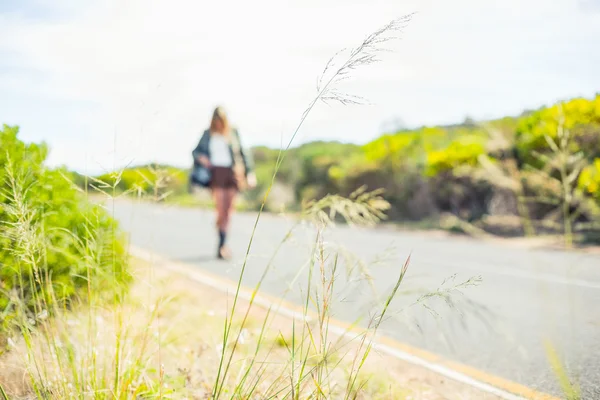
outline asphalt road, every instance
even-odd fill
[[[545,341],[552,343],[572,376],[579,382],[584,399],[600,399],[600,255],[570,252],[531,250],[503,244],[380,229],[358,229],[343,226],[326,232],[325,241],[330,253],[352,254],[362,260],[363,268],[349,255],[337,268],[335,318],[352,322],[360,318],[365,324],[379,307],[381,297],[391,289],[407,256],[412,253],[408,275],[381,329],[385,334],[398,340],[538,390],[557,395],[562,394],[548,362]],[[256,216],[252,214],[235,214],[229,242],[237,257],[231,262],[215,261],[216,243],[213,214],[209,211],[124,202],[115,202],[114,213],[130,236],[132,244],[179,261],[195,264],[200,268],[237,280]],[[274,258],[273,266],[262,287],[272,295],[285,295],[287,300],[300,302],[306,282],[307,265],[315,239],[315,230],[309,226],[303,225],[296,228]],[[243,283],[252,287],[260,277],[278,245],[286,236],[294,220],[264,214],[259,223]],[[359,276],[359,271],[368,271],[373,282]],[[432,292],[439,294],[417,301],[423,294]],[[480,280],[477,285],[460,285],[468,281],[474,282]]]

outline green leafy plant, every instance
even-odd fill
[[[4,389],[1,383],[0,386],[0,395],[2,399],[3,400],[9,400],[9,398]]]
[[[578,181],[578,185],[579,189],[589,194],[600,204],[600,158],[595,158],[592,164],[586,166],[582,171],[579,177]]]
[[[459,139],[451,142],[449,146],[444,149],[436,151],[432,151],[427,154],[427,166],[426,173],[431,176],[438,175],[445,171],[452,171],[464,166],[476,166],[479,156],[485,153],[485,148],[480,137],[464,136]]]
[[[127,283],[130,279],[127,269],[125,248],[116,223],[100,205],[90,204],[70,181],[71,175],[63,169],[49,169],[43,165],[48,150],[45,145],[26,144],[18,139],[18,128],[4,126],[0,134],[0,263],[0,336],[5,336],[9,329],[22,323],[23,316],[35,322],[37,315],[51,312],[54,304],[68,304],[69,300],[91,285],[99,288],[108,284],[120,286]],[[89,268],[92,257],[96,268]]]
[[[573,144],[573,137],[571,133],[565,126],[565,117],[559,105],[558,110],[558,120],[556,124],[556,133],[551,136],[546,134],[544,138],[550,150],[548,153],[533,152],[533,157],[537,159],[542,168],[528,167],[531,171],[555,186],[558,190],[550,191],[555,195],[545,200],[551,204],[555,204],[561,209],[564,239],[565,246],[569,247],[573,246],[573,226],[575,221],[581,213],[585,204],[581,191],[577,188],[577,181],[579,176],[586,164],[584,153]]]
[[[588,157],[597,157],[600,131],[600,94],[591,100],[580,98],[558,103],[550,107],[546,107],[523,117],[519,120],[515,135],[517,152],[523,164],[535,165],[541,161],[534,156],[534,152],[545,152],[549,150],[547,137],[558,142],[558,133],[562,130],[569,131],[572,138],[569,142],[569,150],[574,153],[581,151]]]

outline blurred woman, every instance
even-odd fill
[[[195,161],[208,172],[209,179],[207,183],[211,190],[216,207],[218,238],[218,245],[217,258],[222,259],[229,259],[232,255],[226,245],[228,231],[237,193],[241,190],[256,187],[256,178],[252,170],[252,161],[250,153],[243,148],[237,129],[231,127],[225,112],[220,106],[214,110],[209,129],[204,132],[193,154]]]

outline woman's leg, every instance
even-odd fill
[[[216,210],[216,224],[219,235],[219,250],[223,247],[225,243],[226,227],[226,220],[227,216],[226,207],[226,188],[215,187],[212,192]]]
[[[225,212],[224,230],[227,232],[229,228],[229,226],[231,219],[231,215],[233,214],[235,207],[235,199],[238,191],[234,188],[226,188],[224,196],[224,205],[223,205]]]
[[[220,203],[218,223],[219,233],[219,258],[230,258],[230,253],[226,246],[226,242],[231,216],[234,206],[234,202],[237,191],[231,188],[222,189],[222,197],[220,197]]]
[[[232,212],[233,212],[236,193],[237,193],[235,189],[224,188],[221,188],[214,190],[214,195],[213,195],[216,206],[217,216],[217,227],[219,231],[226,232],[228,231],[230,221]]]

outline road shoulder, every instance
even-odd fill
[[[374,352],[370,356],[369,365],[386,367],[376,375],[389,374],[389,379],[417,392],[415,397],[408,398],[425,399],[515,399],[526,398],[544,400],[554,400],[554,397],[534,391],[526,387],[460,364],[445,360],[437,356],[384,337],[378,337]],[[206,272],[195,266],[169,260],[139,248],[133,248],[131,254],[153,264],[157,271],[181,277],[181,284],[193,288],[195,284],[204,287],[201,291],[209,293],[212,299],[220,299],[221,304],[231,304],[231,296],[226,293],[233,293],[235,283]],[[268,308],[276,311],[274,325],[279,333],[289,330],[291,320],[301,318],[303,312],[296,306],[281,301],[260,292],[254,299],[256,307],[252,309],[253,317],[260,320]],[[340,321],[332,321],[335,327],[331,332],[337,335],[357,335],[352,327]],[[241,298],[248,299],[253,295],[250,289],[242,288]]]

